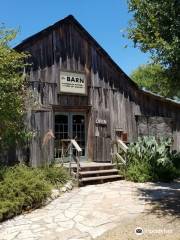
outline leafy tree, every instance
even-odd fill
[[[167,76],[166,71],[162,68],[160,64],[148,64],[146,65],[142,65],[132,72],[131,77],[141,88],[144,88],[153,92],[159,94],[163,96],[167,96],[171,95],[169,83],[169,80]]]
[[[25,136],[25,132],[24,127],[23,120],[25,108],[24,109],[25,87],[24,80],[23,76],[22,71],[25,65],[24,61],[26,56],[24,53],[19,53],[14,50],[10,46],[11,41],[16,37],[16,31],[7,29],[1,24],[0,31],[0,151],[1,153],[7,149],[11,146],[22,140]]]
[[[128,37],[134,41],[135,46],[140,48],[144,52],[150,52],[154,63],[160,63],[165,70],[168,78],[171,85],[172,95],[176,95],[180,96],[180,35],[180,0],[128,0],[129,10],[133,14],[133,18],[128,29]]]

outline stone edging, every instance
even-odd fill
[[[59,189],[52,189],[51,194],[51,196],[45,200],[45,203],[44,201],[43,206],[47,205],[48,204],[54,200],[55,199],[59,197],[64,193],[72,190],[74,186],[73,180],[72,182],[71,180],[69,181],[63,186]]]

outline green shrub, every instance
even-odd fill
[[[172,150],[171,156],[171,160],[172,160],[175,167],[180,169],[180,152],[178,152],[174,150],[173,152]]]
[[[34,170],[23,165],[17,165],[17,166],[9,168],[4,172],[0,187],[0,220],[2,220],[14,216],[29,208],[34,208],[40,206],[45,199],[50,195],[51,191],[51,185],[45,180],[44,175],[41,170],[35,169]]]
[[[21,213],[22,211],[33,208],[36,208],[42,205],[42,204],[51,193],[51,189],[53,188],[53,185],[64,184],[68,179],[68,175],[66,171],[62,168],[55,167],[39,168],[31,168],[24,165],[15,165],[17,166],[6,168],[2,168],[0,171],[0,221],[4,220]]]
[[[145,162],[143,163],[138,162],[135,164],[130,164],[127,169],[126,174],[126,178],[131,181],[137,182],[141,182],[152,181],[153,179],[153,175],[152,177],[151,170],[149,164]]]
[[[176,177],[179,178],[180,178],[180,152],[178,152],[174,150],[175,151],[172,151],[171,155],[171,159],[176,170],[175,169],[176,173]]]
[[[4,176],[6,169],[6,167],[5,166],[1,166],[0,164],[0,182],[3,181]]]
[[[46,180],[55,186],[58,187],[62,185],[67,182],[68,178],[69,180],[69,175],[65,168],[61,167],[51,166],[52,167],[47,167],[42,169],[43,173],[44,173],[45,177]]]
[[[174,157],[169,147],[170,143],[171,143],[169,139],[162,139],[162,138],[157,141],[154,137],[143,137],[138,139],[137,143],[131,143],[128,150],[127,155],[127,164],[126,168],[125,177],[129,180],[140,182],[153,181],[168,181],[172,180],[177,177],[178,170],[176,161],[179,165],[177,158],[175,161],[175,155]]]

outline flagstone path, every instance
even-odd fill
[[[76,188],[69,192],[64,194],[46,206],[42,208],[26,214],[18,216],[1,224],[0,227],[0,240],[79,240],[77,239],[86,240],[94,239],[107,231],[115,227],[125,220],[134,218],[136,217],[145,210],[146,203],[145,199],[140,197],[138,193],[137,187],[143,186],[145,185],[124,181],[117,181],[115,182],[88,186],[80,188]]]

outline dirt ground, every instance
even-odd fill
[[[175,217],[174,219],[172,216],[160,217],[154,214],[142,214],[132,221],[129,220],[124,222],[114,229],[105,233],[105,234],[98,238],[96,239],[99,240],[152,240],[180,240],[180,219]],[[141,228],[144,232],[140,235],[135,234],[136,228]]]
[[[145,208],[144,212],[134,219],[126,219],[115,228],[105,233],[101,236],[96,239],[99,240],[159,240],[180,240],[180,181],[170,184],[157,184],[158,187],[162,185],[163,190],[158,188],[154,190],[148,187],[146,188],[140,189],[140,193],[147,198],[148,203]],[[140,233],[138,235],[138,228]]]

